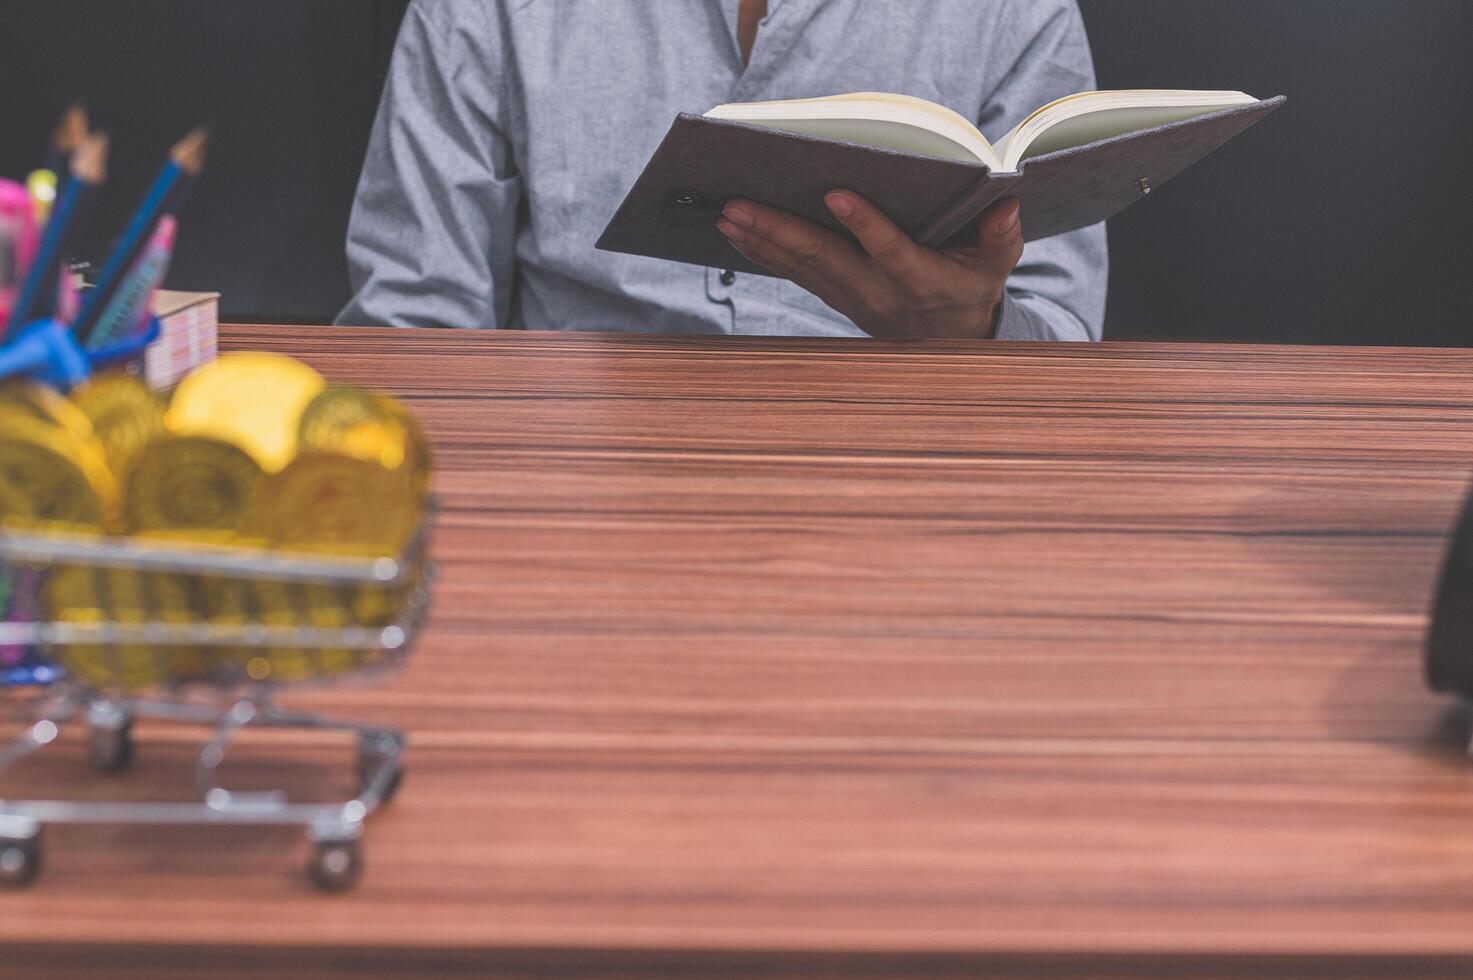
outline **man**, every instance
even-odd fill
[[[348,256],[356,294],[339,323],[786,335],[1098,340],[1102,329],[1108,255],[1102,226],[1023,246],[1018,203],[1002,201],[985,214],[977,241],[947,252],[917,246],[866,201],[841,189],[826,198],[830,209],[860,243],[750,201],[731,201],[718,225],[737,251],[782,277],[773,279],[596,251],[594,243],[679,112],[702,113],[717,104],[820,96],[850,91],[887,91],[924,97],[971,116],[990,139],[999,138],[1031,111],[1059,97],[1095,87],[1092,60],[1076,0],[415,0],[405,17],[349,232]]]

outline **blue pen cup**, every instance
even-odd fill
[[[83,349],[68,325],[54,320],[37,321],[26,326],[0,350],[0,379],[29,376],[66,392],[86,381],[95,372],[138,358],[161,334],[161,325],[157,318],[150,318],[148,328],[140,334],[117,343],[96,349]]]

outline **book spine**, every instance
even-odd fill
[[[1005,196],[1018,178],[1017,174],[994,174],[989,170],[984,170],[978,180],[971,186],[967,188],[953,201],[939,209],[922,224],[915,238],[918,244],[933,248],[944,245],[970,222],[994,203]]]

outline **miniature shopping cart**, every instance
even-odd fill
[[[429,519],[403,554],[393,558],[363,559],[281,554],[262,550],[52,535],[0,534],[0,569],[13,622],[0,625],[0,704],[22,711],[24,731],[14,742],[0,745],[0,885],[29,885],[41,867],[41,832],[47,824],[251,825],[304,827],[311,843],[308,872],[322,890],[343,891],[357,883],[363,865],[360,838],[365,819],[394,797],[403,776],[404,734],[393,729],[336,721],[283,710],[275,701],[283,689],[361,680],[390,671],[405,660],[427,611],[433,570],[427,560]],[[62,724],[85,720],[89,762],[99,772],[118,773],[128,768],[133,754],[132,724],[138,717],[212,727],[194,765],[202,801],[171,803],[35,801],[5,798],[4,770],[57,740]],[[248,728],[287,728],[346,733],[357,739],[356,797],[336,804],[293,803],[283,792],[233,792],[220,785],[217,773],[236,735]]]

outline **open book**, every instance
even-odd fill
[[[1082,93],[1062,98],[1032,113],[994,147],[968,119],[939,104],[909,96],[886,93],[853,93],[813,99],[721,105],[705,114],[707,118],[749,123],[769,128],[962,162],[980,162],[995,172],[1015,172],[1022,160],[1126,134],[1152,129],[1234,107],[1254,104],[1257,100],[1243,92],[1160,90],[1130,90]]]
[[[790,101],[722,105],[701,116],[681,113],[598,242],[599,249],[766,275],[733,251],[714,225],[727,201],[746,197],[848,235],[824,205],[825,194],[841,187],[866,197],[921,245],[940,247],[974,234],[980,214],[1006,195],[1020,200],[1025,241],[1035,241],[1103,222],[1149,195],[1281,106],[1283,97],[1259,102],[1242,92],[1136,91],[1086,93],[1061,99],[1033,113],[993,147],[967,118],[935,103],[902,95],[859,93]]]

